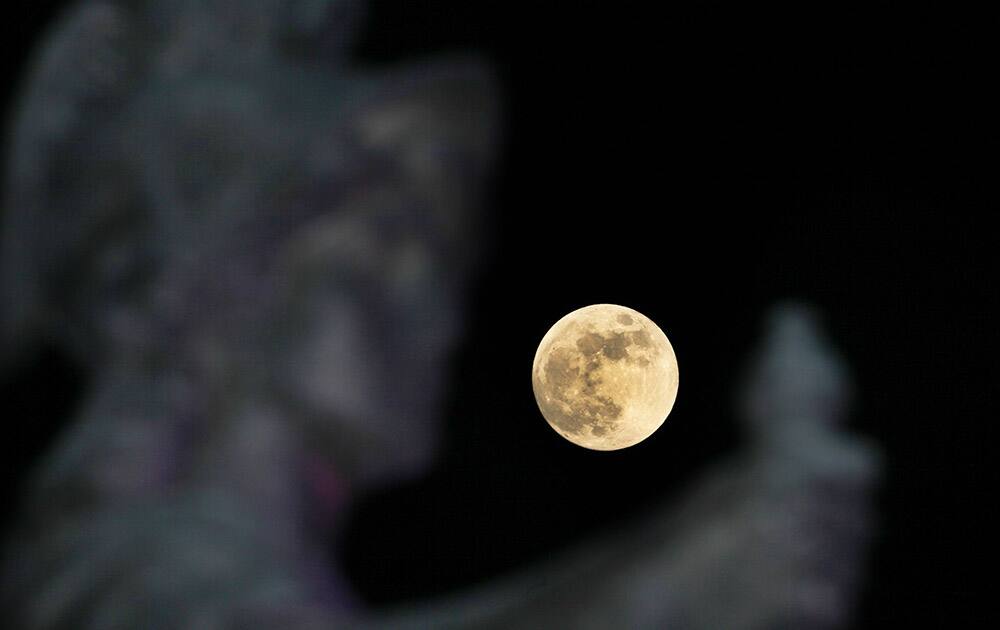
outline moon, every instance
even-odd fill
[[[597,304],[584,307],[567,314],[555,323],[542,338],[533,361],[532,382],[535,399],[542,414],[551,427],[570,442],[589,449],[605,451],[622,449],[643,441],[660,427],[672,409],[678,392],[679,374],[675,353],[666,335],[652,320],[635,310],[614,304]]]

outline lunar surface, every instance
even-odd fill
[[[660,427],[674,405],[678,388],[678,366],[672,346],[664,333],[649,318],[630,308],[609,304],[596,304],[569,313],[553,325],[540,342],[533,362],[532,379],[534,394],[541,413],[556,432],[577,445],[596,450],[615,450],[631,446],[645,439]]]

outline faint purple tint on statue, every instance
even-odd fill
[[[0,591],[7,628],[78,628],[582,627],[719,628],[834,627],[847,623],[861,572],[878,460],[874,450],[841,430],[849,396],[846,373],[807,307],[785,306],[774,312],[743,392],[748,446],[707,473],[679,502],[548,564],[451,598],[393,611],[364,608],[325,549],[355,498],[375,486],[422,473],[436,457],[449,354],[462,335],[463,304],[483,241],[481,214],[498,143],[498,85],[486,63],[465,56],[365,72],[352,67],[346,55],[361,7],[351,0],[169,1],[81,2],[64,15],[32,61],[12,119],[2,235],[2,333],[5,365],[39,338],[58,345],[88,370],[90,388],[71,423],[26,486],[18,523],[5,544]]]

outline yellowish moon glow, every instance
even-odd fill
[[[673,407],[677,395],[679,376],[675,353],[665,334],[652,320],[632,309],[614,304],[597,304],[578,309],[566,315],[553,325],[542,339],[535,354],[532,372],[533,391],[541,413],[554,430],[573,443],[594,450],[617,450],[637,444],[648,437],[660,427]]]

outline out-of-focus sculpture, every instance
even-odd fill
[[[344,56],[359,12],[351,0],[220,0],[165,2],[83,2],[58,23],[29,71],[11,132],[4,203],[2,333],[6,360],[42,337],[72,353],[88,372],[91,388],[75,418],[26,489],[18,525],[5,545],[1,597],[10,628],[316,628],[374,626],[775,628],[836,626],[849,609],[867,530],[869,492],[878,470],[872,450],[837,429],[848,394],[843,373],[806,309],[789,307],[776,314],[746,390],[747,426],[752,445],[691,490],[685,501],[563,559],[474,593],[407,611],[376,611],[361,607],[322,549],[354,496],[371,486],[423,471],[434,456],[444,359],[462,329],[462,296],[480,239],[478,206],[496,144],[497,98],[492,74],[474,59],[446,59],[368,75],[350,66]]]

